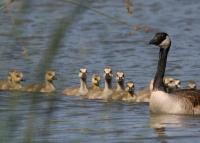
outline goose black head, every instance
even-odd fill
[[[161,48],[169,48],[171,44],[171,41],[168,34],[163,32],[159,32],[161,33],[156,33],[152,40],[150,40],[149,44],[155,45],[160,47]]]

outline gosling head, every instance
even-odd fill
[[[87,78],[87,69],[85,68],[81,68],[79,72],[79,77],[84,80],[88,79]]]
[[[54,70],[47,70],[45,76],[45,80],[51,82],[54,80],[56,80],[56,75],[54,74],[56,74]]]
[[[23,73],[19,71],[15,70],[11,70],[8,75],[8,80],[16,83],[21,83],[19,82],[23,81]]]
[[[95,85],[99,86],[100,81],[101,79],[99,75],[97,74],[93,74],[92,79],[92,84]]]
[[[112,69],[110,67],[106,67],[105,69],[104,67],[104,76],[106,80],[111,80],[113,75],[112,73]]]
[[[173,89],[179,89],[181,86],[181,81],[178,79],[172,79],[165,83],[166,86]]]
[[[187,88],[190,89],[196,89],[197,87],[197,85],[195,81],[193,80],[192,80],[188,81],[188,83]]]
[[[155,45],[161,47],[159,48],[164,48],[165,49],[170,47],[171,43],[171,41],[167,33],[161,32],[160,33],[156,33],[152,40],[150,40],[149,44]]]
[[[134,82],[130,81],[128,81],[127,84],[126,91],[130,92],[128,93],[133,93],[134,91],[135,86]]]
[[[125,76],[124,72],[117,72],[116,75],[116,81],[118,82],[122,82],[123,80],[124,82]]]
[[[165,77],[164,77],[163,81],[165,85],[169,84],[169,83],[174,81],[174,78],[167,76]]]

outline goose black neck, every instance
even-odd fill
[[[156,74],[154,78],[153,90],[157,90],[166,91],[163,80],[165,72],[166,65],[167,61],[167,57],[170,47],[166,48],[160,48],[159,59],[158,63],[157,70]]]

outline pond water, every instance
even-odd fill
[[[1,142],[45,142],[49,143],[58,142],[156,142],[198,142],[200,138],[200,117],[168,115],[153,115],[149,113],[148,104],[140,103],[108,103],[96,101],[84,100],[77,97],[67,97],[62,95],[62,90],[66,87],[79,85],[78,73],[80,67],[88,67],[88,82],[91,82],[90,78],[93,73],[98,73],[102,76],[104,66],[111,66],[114,72],[119,70],[126,72],[126,80],[133,80],[136,85],[136,91],[147,85],[154,76],[157,64],[158,56],[158,48],[148,45],[148,42],[157,31],[166,31],[172,37],[172,47],[169,53],[166,74],[182,80],[182,87],[186,86],[188,80],[194,79],[200,85],[200,76],[199,72],[200,68],[199,60],[200,50],[198,50],[200,39],[200,2],[197,0],[168,0],[164,1],[156,0],[133,0],[133,14],[129,15],[125,7],[123,0],[98,0],[94,1],[90,0],[79,1],[63,0],[28,0],[15,1],[9,5],[9,0],[0,1],[0,5],[3,6],[7,3],[7,7],[1,7],[0,14],[0,40],[1,46],[0,55],[0,77],[4,78],[9,70],[14,68],[23,71],[26,80],[24,84],[41,82],[46,69],[51,68],[56,70],[58,80],[54,82],[57,88],[57,92],[50,95],[46,94],[34,94],[18,92],[0,92],[0,138]]]

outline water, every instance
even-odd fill
[[[9,70],[15,68],[21,70],[24,74],[27,81],[23,84],[42,81],[45,69],[51,68],[55,69],[58,75],[58,79],[55,83],[57,88],[57,92],[48,96],[45,94],[33,94],[17,92],[0,92],[0,138],[1,142],[78,142],[199,142],[199,117],[167,115],[153,115],[149,113],[148,104],[134,103],[130,104],[120,103],[108,103],[85,100],[74,97],[65,97],[61,93],[65,87],[77,85],[79,82],[77,75],[80,67],[87,67],[89,72],[89,78],[94,72],[101,74],[105,66],[111,66],[114,72],[118,70],[123,70],[126,74],[126,80],[133,80],[136,84],[136,90],[146,86],[148,82],[154,76],[158,58],[158,49],[147,44],[156,31],[165,31],[172,37],[172,47],[169,54],[166,74],[181,79],[183,88],[189,79],[195,79],[200,85],[199,72],[199,49],[200,36],[199,32],[200,26],[200,4],[198,0],[184,0],[180,1],[168,0],[164,1],[154,0],[137,0],[133,1],[134,5],[133,15],[128,15],[122,0],[79,1],[81,4],[114,17],[114,19],[108,18],[92,11],[79,6],[68,3],[67,0],[60,0],[56,1],[52,0],[23,0],[14,2],[0,12],[0,40],[1,46],[0,55],[0,77],[4,78]],[[133,26],[141,24],[147,27],[135,31]],[[119,23],[124,20],[128,25]],[[5,0],[0,3],[9,2]]]

